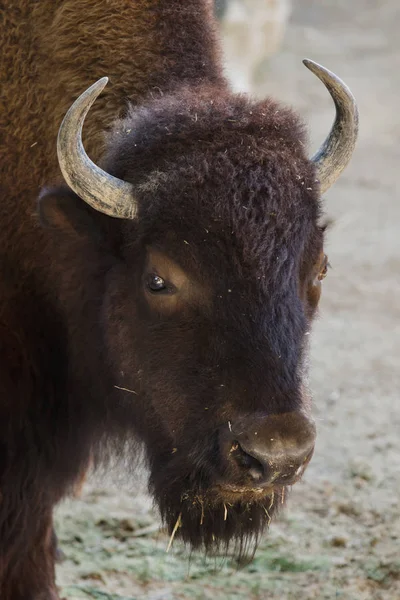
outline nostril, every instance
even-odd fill
[[[256,481],[260,481],[264,476],[264,470],[263,466],[260,461],[243,450],[243,449],[238,441],[233,441],[230,453],[232,458],[234,459],[237,465],[246,471],[248,475],[250,475],[252,479]]]
[[[261,487],[285,485],[292,485],[301,478],[312,456],[315,442],[315,426],[312,421],[300,414],[294,413],[264,416],[255,415],[237,422],[221,430],[219,440],[222,462],[227,467],[225,474],[234,480],[250,487]]]

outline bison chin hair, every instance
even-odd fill
[[[190,550],[199,550],[210,556],[233,556],[241,566],[252,560],[262,534],[267,530],[272,519],[280,508],[284,506],[287,494],[286,489],[280,486],[261,494],[249,491],[248,495],[227,495],[221,491],[210,467],[189,464],[188,457],[183,465],[181,460],[169,460],[167,464],[158,457],[157,461],[150,461],[149,490],[160,512],[162,520],[170,535],[170,546],[174,539],[181,539]]]

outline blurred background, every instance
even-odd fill
[[[311,385],[314,395],[314,413],[318,427],[318,440],[314,457],[302,482],[294,487],[285,513],[273,523],[252,564],[239,572],[229,559],[220,571],[217,564],[194,554],[189,562],[179,543],[166,555],[167,536],[159,528],[158,520],[142,485],[126,472],[111,481],[99,479],[88,481],[79,500],[64,502],[57,514],[57,528],[65,558],[58,568],[58,580],[65,595],[72,600],[85,599],[118,600],[236,599],[309,600],[313,599],[374,600],[400,600],[400,205],[398,176],[400,169],[400,14],[398,0],[217,0],[216,9],[223,37],[226,71],[235,89],[260,97],[271,95],[297,109],[309,126],[310,154],[318,147],[330,129],[335,111],[329,96],[319,81],[300,62],[307,56],[337,73],[350,86],[358,101],[360,112],[360,138],[351,164],[325,198],[326,215],[334,220],[328,236],[327,251],[333,268],[325,281],[319,319],[314,328],[312,344]]]

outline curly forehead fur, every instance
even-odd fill
[[[180,89],[177,93],[158,98],[140,108],[132,108],[126,118],[117,124],[112,134],[110,146],[112,150],[106,159],[107,169],[115,175],[135,184],[140,207],[140,227],[143,232],[151,229],[153,238],[171,230],[191,238],[188,242],[200,243],[204,257],[203,240],[212,241],[214,233],[220,245],[225,243],[228,254],[242,265],[261,266],[269,271],[269,280],[280,272],[276,261],[285,266],[287,277],[289,260],[297,260],[308,247],[317,253],[321,246],[321,232],[317,225],[320,214],[320,205],[315,170],[305,151],[306,137],[303,125],[294,112],[269,99],[255,103],[246,96],[218,92],[212,86],[198,89]]]

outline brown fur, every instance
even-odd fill
[[[308,411],[310,405],[302,384],[307,331],[318,304],[323,232],[318,223],[320,208],[314,170],[305,153],[304,131],[295,114],[270,100],[257,103],[231,93],[221,74],[211,3],[205,0],[73,0],[38,2],[15,0],[0,3],[1,58],[0,234],[0,596],[2,600],[54,600],[57,596],[54,580],[55,547],[51,516],[53,506],[78,484],[89,460],[103,457],[108,443],[117,449],[132,439],[143,442],[151,471],[150,488],[171,531],[182,512],[181,537],[195,547],[211,549],[238,539],[239,552],[269,524],[265,510],[279,504],[284,491],[233,505],[226,520],[220,518],[224,498],[212,491],[222,477],[241,483],[238,467],[223,460],[217,449],[221,423],[240,422],[243,415]],[[76,97],[103,74],[111,80],[89,115],[85,127],[85,145],[92,158],[103,163],[110,172],[133,183],[139,207],[139,222],[120,222],[96,213],[64,186],[42,190],[38,216],[35,203],[41,186],[61,182],[56,159],[56,134],[63,116]],[[171,303],[150,298],[143,283],[156,249],[173,277],[194,286]]]

